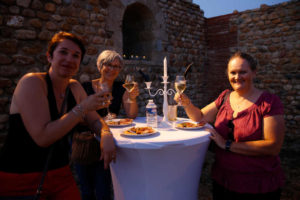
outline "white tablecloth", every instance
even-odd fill
[[[191,200],[197,200],[198,185],[200,178],[203,161],[210,141],[209,137],[210,133],[202,129],[196,130],[179,130],[165,124],[161,124],[156,130],[159,132],[151,136],[141,137],[125,137],[121,135],[122,131],[131,127],[117,128],[111,128],[118,147],[117,154],[117,162],[110,165],[114,189],[115,200],[180,200],[184,199]],[[133,125],[138,126],[146,126],[144,117],[135,119]],[[178,122],[186,121],[185,119]]]

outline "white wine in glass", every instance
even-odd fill
[[[186,88],[186,81],[184,77],[185,76],[176,76],[175,84],[175,88],[178,93],[181,94],[183,93]]]
[[[128,93],[132,91],[134,87],[134,77],[131,75],[126,75],[125,82],[124,86],[128,92]],[[133,102],[128,96],[127,102],[129,103],[133,103]]]
[[[175,88],[178,93],[181,94],[185,91],[186,87],[186,81],[184,77],[185,76],[178,76],[180,75],[176,76],[175,84]],[[179,104],[180,105],[181,105],[180,101]]]
[[[134,86],[134,83],[125,83],[124,86],[126,89],[127,90],[130,92],[131,92]]]
[[[109,95],[111,96],[111,90],[108,85],[108,84],[104,82],[105,83],[101,83],[99,82],[97,86],[97,89],[103,92],[108,92],[110,93]],[[113,119],[113,115],[110,113],[109,109],[109,105],[106,107],[107,113],[106,119],[109,120]],[[111,103],[110,99],[108,99],[107,103],[109,104]]]

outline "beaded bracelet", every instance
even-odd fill
[[[76,105],[72,110],[73,113],[83,119],[85,118],[85,111],[84,113],[83,109],[81,105]]]

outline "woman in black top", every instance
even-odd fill
[[[116,150],[113,138],[108,127],[100,116],[95,111],[106,106],[103,102],[107,101],[106,94],[98,93],[87,97],[80,83],[72,78],[77,72],[84,55],[85,51],[82,41],[79,37],[73,34],[64,32],[58,32],[51,40],[48,46],[47,57],[50,64],[49,72],[45,73],[29,73],[23,76],[18,83],[13,95],[10,109],[9,124],[9,131],[4,145],[0,154],[0,198],[5,197],[12,200],[15,196],[34,196],[41,179],[49,153],[52,152],[48,164],[48,170],[44,180],[43,189],[41,196],[42,199],[80,199],[80,194],[72,175],[69,165],[69,147],[67,139],[73,128],[80,122],[85,121],[90,127],[94,131],[101,136],[101,149],[102,153],[101,158],[104,162],[106,168],[111,161],[115,159]],[[63,102],[67,102],[67,106],[62,106]]]
[[[102,86],[100,85],[106,84],[112,93],[112,100],[109,106],[109,112],[115,114],[113,115],[118,115],[122,105],[128,118],[135,118],[138,113],[138,106],[135,98],[139,95],[139,90],[136,82],[132,92],[125,91],[122,82],[115,81],[120,71],[123,67],[123,60],[121,56],[116,52],[111,50],[105,50],[98,56],[97,63],[97,67],[100,74],[100,78],[82,84],[88,95],[94,94]],[[104,170],[102,161],[101,161],[88,165],[74,164],[79,178],[81,188],[82,200],[88,200],[92,199],[103,200],[112,199],[111,194],[111,177],[109,169]],[[97,111],[103,118],[108,114],[106,108],[97,110]],[[127,103],[128,98],[133,102]]]

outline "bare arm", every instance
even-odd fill
[[[108,126],[105,122],[101,117],[100,117],[95,120],[90,122],[89,125],[90,129],[97,134],[101,135],[101,140],[100,145],[101,155],[100,160],[104,160],[104,167],[106,170],[109,166],[109,163],[116,160],[116,148],[114,142],[113,136]],[[88,121],[90,120],[88,119],[87,119]]]
[[[230,151],[241,154],[246,155],[254,156],[273,155],[278,155],[283,144],[285,127],[284,123],[284,119],[282,115],[275,115],[277,116],[272,116],[264,118],[263,123],[264,123],[263,134],[263,139],[261,140],[242,142],[233,142],[230,148]],[[213,139],[220,148],[225,149],[225,139],[214,130],[211,130],[212,134],[211,139]]]
[[[178,95],[180,94],[176,93],[174,100],[178,102],[180,101],[185,110],[185,111],[190,119],[197,122],[203,121],[211,123],[213,123],[217,114],[218,110],[214,102],[211,103],[204,107],[205,108],[200,109],[192,104],[191,100],[184,94]]]
[[[76,124],[82,120],[78,115],[71,111],[65,114],[61,117],[55,121],[51,121],[48,101],[47,96],[47,91],[46,84],[44,80],[44,76],[41,74],[27,74],[20,80],[18,84],[14,93],[11,108],[11,113],[20,113],[25,126],[30,135],[36,143],[38,145],[42,147],[46,147],[50,145],[61,138],[71,130]],[[94,110],[100,105],[97,105],[98,97],[94,96],[90,98],[85,99],[86,95],[83,89],[77,81],[71,86],[73,87],[72,92],[75,91],[75,93],[80,94],[79,98],[80,103],[86,112],[89,111]]]

